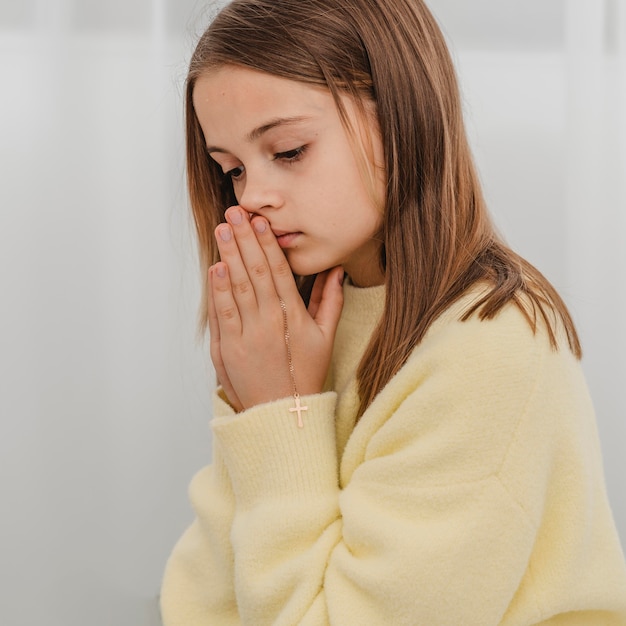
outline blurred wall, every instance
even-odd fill
[[[192,474],[209,460],[210,366],[195,338],[195,311],[198,295],[193,237],[188,217],[183,175],[182,92],[186,61],[211,12],[200,0],[0,0],[0,453],[0,589],[0,623],[10,626],[154,626],[159,623],[156,598],[166,556],[192,516],[185,491]],[[564,295],[579,325],[585,349],[584,364],[598,412],[609,490],[622,538],[626,541],[626,507],[623,484],[626,468],[625,332],[626,144],[626,3],[622,0],[473,0],[431,0],[430,5],[445,27],[459,69],[469,129],[486,192],[497,223],[509,242],[543,270]]]

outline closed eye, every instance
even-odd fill
[[[273,156],[273,160],[283,161],[290,164],[300,160],[305,152],[308,146],[305,145],[292,150],[276,153]],[[241,179],[245,171],[245,167],[242,165],[224,172],[225,176],[233,180],[237,180]]]
[[[237,167],[232,169],[225,172],[224,175],[231,178],[232,179],[236,180],[240,178],[243,174],[245,170],[243,166],[239,166]]]
[[[282,160],[291,163],[295,162],[301,159],[308,146],[305,145],[292,150],[287,151],[274,154],[274,160]]]

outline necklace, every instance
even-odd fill
[[[295,407],[290,408],[289,411],[293,413],[297,413],[298,421],[298,427],[303,428],[302,411],[308,411],[308,406],[303,406],[301,403],[300,396],[297,390],[295,376],[295,372],[292,357],[290,343],[290,337],[287,320],[287,313],[286,306],[283,300],[279,299],[280,304],[283,316],[283,323],[284,337],[287,353],[289,370],[293,388],[293,395],[295,403]]]

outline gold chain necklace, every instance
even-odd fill
[[[303,406],[300,400],[300,396],[297,390],[295,376],[295,372],[292,357],[290,343],[290,337],[287,320],[287,313],[286,306],[283,300],[279,299],[280,304],[283,316],[283,323],[284,337],[287,353],[288,363],[293,389],[293,395],[295,402],[295,407],[290,408],[289,411],[293,413],[297,413],[298,419],[298,427],[303,429],[302,412],[304,411],[308,411],[308,406]]]

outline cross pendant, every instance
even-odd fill
[[[307,411],[309,406],[302,406],[300,401],[300,397],[297,393],[294,397],[296,406],[289,409],[290,412],[297,412],[298,416],[298,427],[302,429],[304,425],[302,419],[302,411]]]

